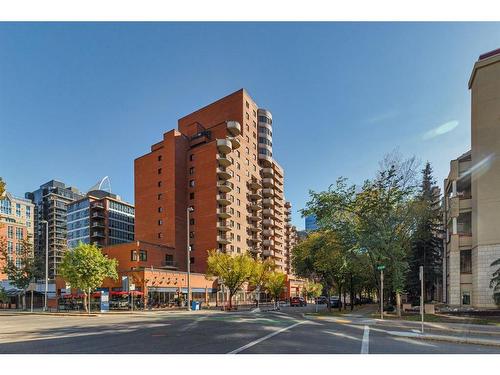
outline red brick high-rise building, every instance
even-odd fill
[[[186,268],[187,226],[187,209],[191,206],[189,238],[191,249],[191,271],[203,273],[206,269],[207,250],[214,249],[234,253],[248,252],[257,257],[271,258],[282,272],[289,272],[289,246],[285,246],[289,222],[290,208],[285,206],[284,191],[284,171],[272,156],[272,113],[257,106],[246,90],[242,89],[180,119],[177,129],[165,133],[162,140],[151,147],[151,152],[135,159],[135,173],[136,239],[160,244],[174,248],[175,261],[181,270]]]

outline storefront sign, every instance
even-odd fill
[[[101,312],[108,312],[109,310],[109,292],[106,290],[105,292],[104,290],[100,292],[101,294],[100,300],[101,304]]]

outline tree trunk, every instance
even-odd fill
[[[401,318],[401,297],[400,292],[397,291],[396,294],[396,309],[398,318]]]
[[[341,300],[342,294],[342,285],[339,284],[339,311],[340,313],[342,310],[342,298]]]
[[[229,302],[228,300],[229,304],[229,310],[232,310],[232,300],[233,294],[230,290],[229,297]]]
[[[84,293],[84,302],[83,300],[84,310],[86,312],[88,312],[87,297],[87,293]]]
[[[23,311],[26,310],[26,294],[23,290],[22,303],[22,307]]]

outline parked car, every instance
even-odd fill
[[[316,303],[319,304],[326,304],[328,299],[327,298],[326,296],[320,296],[316,298]]]
[[[330,304],[332,308],[338,308],[342,307],[342,303],[339,297],[333,296],[334,297],[330,297]]]
[[[300,307],[308,305],[304,298],[300,297],[291,297],[290,300],[290,306],[292,307],[296,306]]]

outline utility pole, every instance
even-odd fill
[[[44,304],[44,311],[48,310],[47,306],[48,290],[48,221],[44,220],[43,219],[40,223],[45,224],[46,229],[45,230],[45,239],[46,244],[45,248],[46,252],[45,257],[45,283]]]
[[[384,287],[383,283],[384,281],[384,273],[385,265],[380,265],[376,268],[379,270],[380,270],[380,311],[382,321],[383,319],[383,303],[384,299],[383,298],[383,291]]]
[[[421,283],[421,292],[420,303],[421,323],[421,332],[423,335],[424,331],[424,267],[420,265],[419,270],[419,275]]]

